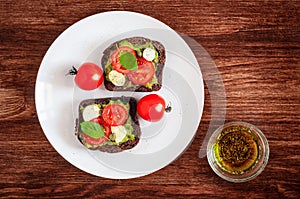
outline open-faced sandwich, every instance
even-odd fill
[[[115,42],[105,49],[102,56],[101,63],[104,73],[104,80],[105,88],[112,91],[128,91],[147,92],[156,91],[160,89],[162,85],[162,81],[163,69],[165,64],[166,58],[165,48],[160,42],[151,40],[143,37],[131,37],[133,38],[128,38]]]
[[[133,148],[140,141],[141,131],[137,115],[137,101],[131,97],[110,97],[112,98],[89,99],[82,101],[79,106],[79,116],[76,122],[75,132],[80,142],[89,149],[98,150],[105,152],[114,153]]]

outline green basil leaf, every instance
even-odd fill
[[[104,128],[99,124],[95,122],[86,121],[81,123],[80,122],[80,126],[82,131],[83,132],[89,136],[93,138],[99,138],[104,136]]]
[[[135,56],[131,53],[127,52],[120,52],[120,62],[123,67],[129,70],[137,70],[138,68],[137,60]]]

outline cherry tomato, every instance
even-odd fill
[[[156,94],[151,94],[145,96],[139,100],[137,107],[138,114],[145,120],[149,121],[154,122],[158,121],[163,117],[165,109],[165,100],[160,96]]]
[[[154,76],[155,70],[153,63],[151,61],[147,61],[146,59],[139,57],[138,59],[137,57],[138,66],[138,70],[132,70],[127,73],[127,76],[129,80],[133,83],[137,85],[144,85],[152,80],[153,76]]]
[[[107,142],[108,139],[111,133],[111,129],[109,125],[107,125],[103,119],[104,118],[99,117],[91,120],[89,121],[99,123],[104,129],[104,136],[99,138],[93,138],[89,136],[84,133],[82,135],[85,142],[93,146],[101,145]]]
[[[111,61],[112,63],[113,69],[119,72],[124,74],[129,72],[130,70],[127,69],[122,66],[120,62],[120,52],[128,52],[132,53],[136,58],[136,52],[131,48],[127,46],[122,46],[120,47],[112,53],[111,57]]]
[[[105,107],[102,113],[102,116],[104,120],[108,125],[112,126],[116,126],[123,125],[126,121],[128,116],[128,112],[126,108],[124,106],[117,104],[110,104]]]
[[[77,75],[75,77],[75,82],[78,87],[84,90],[92,90],[98,88],[103,82],[103,72],[101,68],[100,70],[100,67],[93,63],[83,63],[78,69],[77,71],[75,67],[73,67],[69,72],[69,74],[73,75]]]

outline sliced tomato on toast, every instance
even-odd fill
[[[151,61],[147,61],[147,60],[141,57],[139,57],[138,59],[137,57],[138,66],[138,70],[132,70],[127,73],[127,76],[129,80],[133,83],[137,85],[144,85],[151,81],[155,73],[155,69],[154,65]]]
[[[91,145],[94,146],[102,145],[102,144],[106,143],[109,138],[110,134],[112,133],[111,130],[110,126],[106,123],[102,117],[98,117],[91,120],[89,121],[99,123],[104,129],[104,136],[99,138],[95,138],[91,137],[84,133],[82,135],[83,137],[83,141],[84,139],[86,143]]]
[[[121,73],[125,74],[129,72],[131,71],[127,69],[122,66],[120,62],[120,53],[123,52],[127,52],[132,53],[136,58],[136,52],[131,48],[127,46],[122,46],[120,47],[112,53],[111,57],[111,61],[113,69]]]
[[[103,109],[102,116],[105,122],[110,126],[116,126],[123,125],[126,121],[128,116],[128,112],[126,108],[124,106],[117,104],[109,104]]]

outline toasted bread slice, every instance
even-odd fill
[[[142,37],[133,37],[131,38],[127,38],[113,43],[108,47],[104,50],[101,62],[102,67],[105,74],[104,83],[106,89],[112,91],[129,91],[144,92],[159,91],[162,86],[163,70],[165,65],[166,59],[166,55],[165,48],[160,42],[152,40]],[[111,54],[119,48],[125,40],[129,46],[133,45],[134,46],[145,46],[149,44],[153,47],[157,53],[158,56],[154,63],[155,67],[155,71],[154,76],[152,81],[151,79],[151,85],[150,83],[143,85],[127,84],[123,86],[117,86],[112,83],[108,77],[108,74],[113,66],[110,65],[111,61]],[[127,79],[126,77],[126,81],[130,81]],[[143,47],[140,48],[143,49]]]
[[[80,103],[79,108],[79,116],[76,122],[75,133],[82,144],[89,149],[103,151],[101,152],[115,153],[130,149],[137,145],[140,139],[141,134],[141,130],[139,124],[137,113],[137,102],[134,98],[130,97],[126,97],[122,96],[122,97],[103,98],[95,99],[90,99],[84,100]],[[104,143],[98,144],[92,144],[86,140],[86,134],[83,132],[80,124],[85,121],[83,113],[85,108],[90,105],[99,107],[99,117],[101,117],[102,112],[105,107],[109,104],[113,104],[115,103],[124,106],[128,110],[128,114],[125,125],[128,130],[126,130],[127,133],[123,140],[126,140],[121,142],[116,143],[115,139],[112,133]]]

